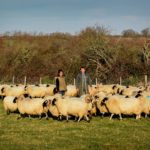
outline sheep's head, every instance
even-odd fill
[[[142,96],[139,92],[135,97],[136,98],[138,98]]]
[[[51,105],[51,101],[49,100],[45,100],[43,103],[43,107],[47,107]]]
[[[5,87],[2,87],[1,92],[2,93],[6,92],[5,91]]]
[[[118,87],[115,85],[113,85],[112,89],[114,90],[114,89]]]
[[[94,97],[95,100],[97,101],[101,101],[106,95],[104,92],[101,92],[97,93]]]
[[[13,103],[16,103],[18,98],[16,96],[13,100]]]
[[[51,103],[53,106],[56,105],[57,98],[54,98],[51,102]]]
[[[119,94],[122,95],[123,95],[124,91],[125,90],[121,90]]]
[[[101,106],[105,105],[107,100],[108,100],[108,97],[105,97],[101,102]]]
[[[86,95],[85,100],[86,103],[91,103],[93,99],[94,98],[90,95]]]

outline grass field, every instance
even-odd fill
[[[6,149],[7,150],[13,150],[17,149],[20,150],[41,149],[46,150],[44,149],[67,150],[77,150],[81,149],[90,150],[110,149],[114,150],[117,149],[146,150],[150,149],[150,118],[143,118],[140,120],[136,120],[133,118],[126,118],[120,121],[116,118],[114,120],[110,121],[108,117],[103,118],[103,119],[99,116],[93,118],[90,123],[83,121],[79,123],[72,121],[72,120],[68,122],[64,121],[60,122],[51,118],[49,120],[34,118],[30,119],[26,118],[19,120],[16,119],[19,114],[10,114],[8,117],[5,113],[3,109],[2,101],[0,101],[0,150]]]

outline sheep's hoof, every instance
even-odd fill
[[[46,119],[47,120],[49,120],[48,116]]]
[[[8,111],[7,109],[6,114],[9,115],[10,113],[9,109]]]
[[[17,120],[20,120],[21,118],[22,117],[17,117]]]
[[[87,120],[88,123],[90,123],[90,120]]]

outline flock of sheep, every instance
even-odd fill
[[[150,90],[149,88],[129,86],[124,86],[116,84],[110,85],[105,85],[101,84],[97,85],[93,85],[92,87],[89,87],[89,94],[84,95],[80,97],[77,97],[77,91],[74,85],[67,85],[67,91],[63,97],[59,94],[53,94],[53,89],[54,91],[55,85],[48,84],[50,85],[43,84],[39,85],[8,85],[0,85],[0,96],[3,97],[3,105],[6,112],[8,115],[12,112],[17,112],[20,114],[18,119],[25,116],[31,117],[32,116],[39,116],[40,119],[44,114],[47,120],[51,116],[62,120],[64,116],[68,122],[70,117],[74,117],[76,121],[80,121],[81,119],[85,119],[89,122],[92,116],[100,113],[104,115],[105,113],[110,114],[110,119],[112,119],[113,115],[118,115],[121,120],[123,115],[135,115],[137,119],[141,118],[141,113],[145,114],[145,118],[150,112]]]

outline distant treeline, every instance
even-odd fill
[[[109,83],[119,83],[119,77],[121,76],[125,84],[135,84],[135,83],[143,80],[145,74],[150,75],[150,39],[148,34],[146,34],[148,31],[139,36],[139,34],[135,36],[129,34],[125,34],[127,30],[124,31],[121,36],[114,36],[110,35],[108,30],[103,27],[98,26],[94,27],[88,27],[83,30],[79,33],[75,35],[73,35],[66,33],[38,34],[33,34],[18,32],[12,34],[8,33],[4,34],[0,36],[0,78],[1,82],[11,82],[14,75],[17,83],[23,82],[24,76],[27,76],[27,81],[30,83],[34,83],[39,82],[39,78],[42,77],[44,83],[45,82],[52,83],[54,78],[57,74],[57,70],[61,68],[65,71],[66,78],[69,83],[73,83],[73,80],[76,76],[79,71],[80,66],[84,66],[88,68],[87,69],[94,83],[96,77],[98,82]]]

